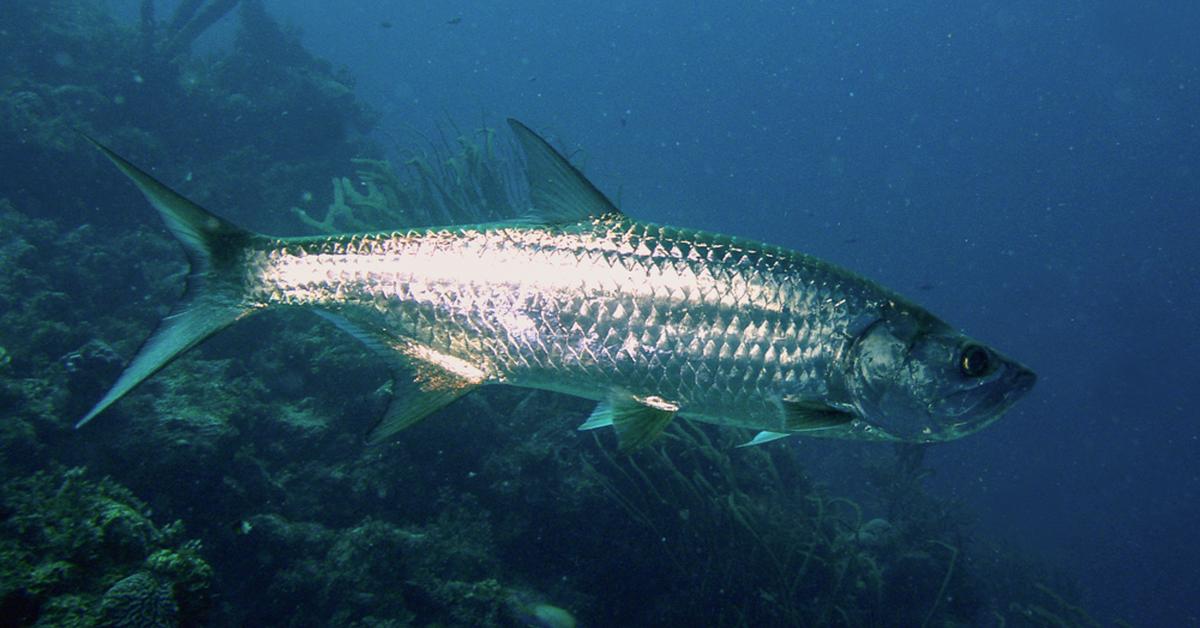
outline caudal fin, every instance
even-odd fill
[[[231,224],[185,198],[94,139],[84,136],[137,185],[139,189],[160,214],[171,232],[185,249],[191,267],[184,295],[150,338],[145,342],[108,392],[75,426],[82,427],[143,381],[204,339],[249,313],[252,306],[243,300],[242,280],[244,253],[259,236]]]

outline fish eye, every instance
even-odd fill
[[[963,374],[968,377],[978,377],[987,373],[990,369],[990,356],[988,350],[978,345],[969,345],[963,349],[959,361],[960,368]]]

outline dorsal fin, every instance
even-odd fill
[[[530,220],[549,224],[578,222],[607,215],[621,215],[620,210],[562,155],[536,133],[519,121],[509,118],[508,123],[517,137],[526,157],[526,166],[532,204]]]

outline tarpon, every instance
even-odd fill
[[[651,442],[674,417],[757,430],[753,445],[791,434],[915,442],[953,440],[991,423],[1034,385],[1033,371],[968,337],[898,294],[838,266],[788,249],[731,236],[638,221],[625,215],[557,151],[522,123],[509,122],[525,154],[531,207],[526,217],[505,222],[314,237],[271,237],[244,230],[189,201],[98,142],[97,147],[136,184],[186,250],[191,266],[186,293],[103,398],[77,423],[81,427],[176,357],[219,330],[253,313],[276,308],[312,308],[386,358],[395,376],[392,401],[370,438],[384,440],[481,385],[504,384],[573,394],[600,402],[581,429],[612,425],[624,450]]]

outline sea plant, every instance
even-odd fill
[[[679,422],[668,431],[664,443],[633,456],[619,457],[604,443],[598,444],[596,462],[590,469],[612,500],[634,520],[664,540],[659,546],[681,586],[699,599],[739,599],[738,605],[718,604],[724,624],[769,622],[802,626],[833,622],[863,623],[876,611],[868,602],[879,599],[880,569],[874,558],[855,544],[844,542],[845,532],[859,528],[863,516],[855,502],[828,496],[810,483],[794,462],[770,449],[733,449],[741,434]]]
[[[490,222],[517,217],[524,193],[509,146],[497,140],[494,128],[483,127],[469,134],[461,133],[450,143],[442,134],[437,141],[426,140],[425,150],[406,149],[403,163],[397,168],[390,161],[360,158],[351,160],[356,168],[355,179],[336,177],[332,178],[333,199],[322,219],[313,218],[305,209],[293,207],[292,211],[303,224],[322,233],[380,230],[434,225]]]

